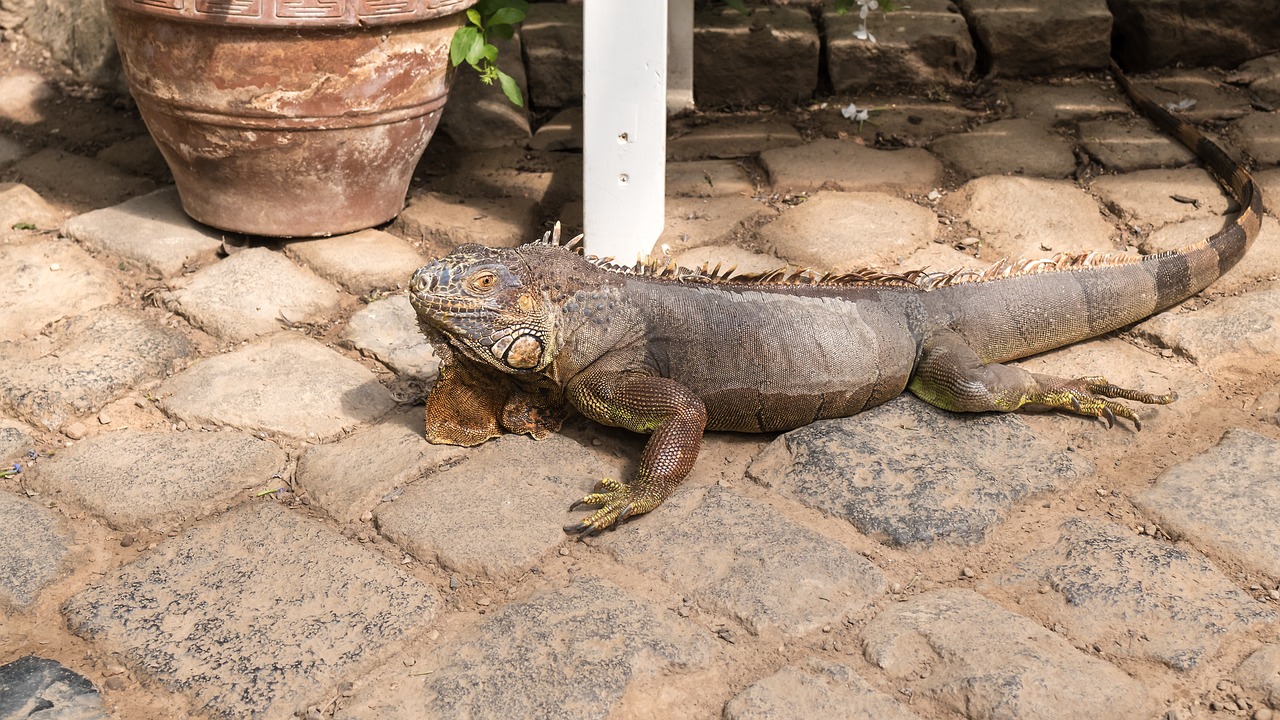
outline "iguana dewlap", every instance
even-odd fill
[[[1137,322],[1204,289],[1241,258],[1258,233],[1263,201],[1249,174],[1195,129],[1132,90],[1117,71],[1118,81],[1155,122],[1189,146],[1241,205],[1241,213],[1212,238],[1153,256],[1061,255],[1045,261],[1003,262],[984,272],[956,274],[858,272],[837,276],[808,273],[737,276],[716,271],[640,266],[624,269],[581,256],[551,237],[513,250],[465,245],[413,274],[410,297],[422,327],[442,356],[442,371],[428,398],[425,433],[431,442],[474,445],[507,431],[542,437],[558,429],[570,407],[599,422],[650,435],[633,480],[605,480],[578,503],[599,508],[566,530],[592,533],[659,505],[694,466],[705,430],[778,431],[861,412],[908,390],[941,409],[971,412],[1053,408],[1114,422],[1117,415],[1139,423],[1136,413],[1116,399],[1164,404],[1175,398],[1113,386],[1100,376],[1070,379],[1034,373],[1002,363],[1100,335]]]

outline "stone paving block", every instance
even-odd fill
[[[58,514],[24,497],[0,491],[0,607],[19,611],[30,607],[46,587],[64,574],[69,548],[74,539],[70,527]]]
[[[515,247],[534,239],[536,201],[523,198],[464,198],[429,192],[410,198],[408,205],[395,221],[393,227],[398,235],[423,242],[425,252],[431,257],[442,256],[460,244],[476,243],[492,247]]]
[[[704,198],[668,198],[665,204],[665,225],[654,248],[665,246],[676,252],[698,246],[730,243],[738,234],[746,234],[750,226],[776,213],[769,206],[750,197],[729,196]],[[589,238],[586,242],[587,253],[592,252]]]
[[[62,610],[72,631],[128,664],[139,675],[169,691],[189,695],[200,710],[216,717],[285,719],[309,702],[321,702],[342,680],[353,679],[401,647],[430,623],[440,603],[431,588],[399,569],[381,555],[344,539],[321,523],[266,500],[243,507],[167,541],[115,570],[65,603]]]
[[[295,333],[285,332],[265,337],[236,351],[206,359],[167,380],[158,390],[163,411],[194,426],[207,425],[227,426],[324,441],[387,414],[396,402],[368,369],[317,342]]]
[[[1122,173],[1142,169],[1183,166],[1194,161],[1195,155],[1179,142],[1157,131],[1148,123],[1137,124],[1111,120],[1098,120],[1080,123],[1078,130],[1078,136],[1083,147],[1091,156],[1109,170]]]
[[[308,267],[318,275],[341,286],[348,292],[359,295],[366,294],[376,289],[389,289],[406,287],[413,272],[426,263],[426,259],[408,243],[396,236],[374,229],[368,229],[349,234],[290,242],[285,245],[285,253]]]
[[[1007,574],[978,589],[997,586],[1016,594],[1021,611],[1063,626],[1065,634],[1078,648],[1101,647],[1105,655],[1152,660],[1180,671],[1193,670],[1215,656],[1219,648],[1253,629],[1274,622],[1277,614],[1236,586],[1197,551],[1135,534],[1129,528],[1091,519],[1069,519],[1060,529],[1054,546],[1033,552],[1019,560]],[[1046,586],[1053,592],[1040,592]]]
[[[1271,104],[1280,104],[1280,53],[1274,53],[1254,58],[1240,65],[1235,72],[1228,76],[1228,81],[1247,84],[1250,91]]]
[[[736,267],[735,273],[760,273],[767,272],[787,266],[786,261],[771,255],[750,251],[733,245],[707,245],[677,253],[673,258],[679,266],[690,268],[699,268],[705,264],[710,270],[719,265],[722,272]]]
[[[0,666],[0,717],[12,719],[47,720],[107,720],[111,717],[105,709],[100,695],[89,679],[53,660],[29,655]]]
[[[888,607],[869,623],[862,634],[864,656],[917,698],[926,698],[971,720],[1083,720],[1151,717],[1155,709],[1143,685],[1112,665],[1072,648],[1064,639],[1024,617],[1010,613],[968,589],[932,591]]]
[[[1251,158],[1258,163],[1273,165],[1280,164],[1280,114],[1272,113],[1252,113],[1237,121],[1231,126],[1230,133],[1235,142]]]
[[[152,180],[131,175],[107,163],[52,148],[46,148],[18,161],[13,168],[25,182],[38,190],[49,191],[60,197],[73,198],[73,206],[83,209],[101,208],[119,203],[131,197],[150,192],[156,187]]]
[[[182,334],[137,311],[113,307],[63,321],[48,333],[52,339],[45,343],[0,343],[0,403],[18,416],[47,430],[58,430],[76,417],[95,412],[141,383],[162,377],[181,359],[191,356],[191,344]]]
[[[942,164],[926,151],[918,148],[891,151],[872,149],[856,143],[830,139],[820,139],[803,146],[768,150],[760,154],[760,160],[774,189],[781,192],[798,192],[819,190],[868,191],[898,193],[926,193],[938,186],[942,178]]]
[[[746,168],[741,163],[730,160],[700,160],[702,161],[670,162],[666,164],[666,196],[714,197],[733,196],[752,196],[755,192],[755,187]]]
[[[1094,198],[1070,181],[1008,176],[987,176],[972,180],[942,200],[941,207],[970,226],[981,242],[985,257],[1038,258],[1065,251],[1074,252],[1096,251],[1117,252],[1117,245],[1113,240],[1117,230],[1102,216],[1102,209]]]
[[[1280,710],[1280,644],[1271,643],[1264,645],[1249,656],[1234,672],[1233,676],[1243,689],[1256,695],[1271,707]]]
[[[519,207],[531,202],[536,208],[554,208],[568,201],[582,198],[583,159],[581,153],[532,152],[524,148],[510,147],[471,151],[460,149],[452,153],[452,164],[427,176],[426,190],[444,194],[455,200],[478,201],[485,198],[503,198]],[[511,234],[501,222],[495,226],[464,222],[457,232],[490,233],[500,238]],[[392,224],[388,231],[416,240],[423,239],[411,232],[416,226],[407,220],[402,229],[401,223]],[[431,228],[429,215],[423,215],[418,222]],[[503,203],[496,203],[497,217],[506,218],[502,209]],[[408,205],[420,196],[415,192]],[[433,250],[436,255],[444,250]],[[486,239],[485,244],[494,244]]]
[[[608,716],[620,706],[651,708],[655,717],[673,717],[680,707],[662,709],[662,695],[669,694],[685,673],[706,666],[713,650],[703,630],[607,582],[590,577],[574,579],[569,585],[493,611],[462,641],[441,647],[414,669],[429,667],[424,682],[405,682],[400,676],[357,693],[349,707],[335,716],[341,720],[426,720],[438,718],[483,718],[584,720]],[[625,701],[630,688],[660,681],[661,693]]]
[[[1111,47],[1112,17],[1106,0],[1084,0],[1070,4],[1052,3],[1029,4],[1021,0],[961,0],[960,4],[973,29],[976,40],[987,52],[991,74],[1003,76],[1038,75],[1104,69],[1108,67]]]
[[[17,226],[33,226],[37,229],[47,230],[56,229],[62,222],[62,213],[47,202],[37,193],[25,185],[18,183],[0,183],[0,238],[16,234]]]
[[[103,265],[72,243],[59,241],[41,241],[22,245],[0,245],[0,284],[5,290],[0,296],[0,339],[11,340],[31,336],[50,323],[63,318],[82,314],[103,306],[117,303],[121,295],[120,286]]]
[[[598,545],[628,570],[658,577],[698,603],[705,610],[725,614],[744,624],[753,635],[773,630],[788,635],[801,635],[860,616],[887,591],[887,580],[871,562],[833,540],[790,521],[770,507],[714,485],[702,493],[683,492],[665,502],[672,508],[646,522],[628,523],[625,536],[614,534],[602,537]]]
[[[86,508],[117,530],[174,528],[223,510],[248,497],[251,489],[264,487],[286,464],[287,456],[276,444],[236,432],[147,432],[129,429],[90,437],[40,463],[33,487],[62,501]]]
[[[793,264],[820,270],[849,271],[862,268],[894,266],[914,252],[932,243],[938,232],[938,222],[935,212],[913,202],[879,192],[818,192],[799,205],[785,210],[782,215],[760,229],[757,238],[765,250]]]
[[[1170,348],[1209,370],[1237,368],[1251,376],[1256,373],[1259,362],[1265,363],[1280,356],[1280,285],[1273,283],[1265,289],[1220,299],[1194,312],[1164,312],[1134,327],[1135,333],[1162,347]]]
[[[26,426],[0,417],[0,469],[9,468],[14,462],[24,458],[25,454],[33,448],[33,441]]]
[[[167,187],[120,204],[76,216],[67,221],[65,231],[68,236],[95,250],[119,257],[163,278],[171,278],[214,261],[222,244],[223,233],[193,221],[183,211],[175,188]]]
[[[574,106],[563,109],[541,125],[533,135],[528,144],[531,150],[546,151],[581,151],[583,146],[583,108]]]
[[[711,159],[727,159],[749,157],[770,149],[800,146],[804,144],[802,136],[790,122],[781,121],[769,116],[725,115],[708,124],[697,126],[667,140],[667,160],[674,162]]]
[[[264,248],[247,248],[190,276],[184,286],[162,294],[163,300],[170,309],[188,319],[193,325],[223,340],[248,340],[280,330],[290,323],[321,323],[331,320],[340,308],[341,296],[338,288],[287,259],[283,254]]]
[[[1169,223],[1180,222],[1194,218],[1225,215],[1231,202],[1209,173],[1198,168],[1140,170],[1120,175],[1109,175],[1096,178],[1089,187],[1110,210],[1130,222],[1158,227]],[[1174,200],[1175,195],[1185,200]]]
[[[520,31],[528,80],[528,104],[535,109],[552,109],[582,104],[583,46],[583,9],[581,5],[550,3],[532,3]]]
[[[1245,290],[1261,282],[1280,280],[1280,223],[1270,215],[1263,215],[1261,230],[1258,237],[1244,258],[1221,278],[1212,284],[1210,292],[1232,294]],[[1222,229],[1230,221],[1220,217],[1194,219],[1161,227],[1138,243],[1139,250],[1145,254],[1158,253],[1202,241]]]
[[[1184,101],[1192,101],[1189,107],[1182,107],[1176,112],[1179,116],[1194,122],[1233,120],[1252,113],[1251,100],[1243,89],[1224,83],[1221,72],[1211,68],[1188,67],[1162,71],[1156,74],[1134,79],[1135,86],[1154,101],[1167,107],[1171,104],[1183,105]]]
[[[1111,87],[1104,88],[1095,82],[1083,82],[1075,84],[1048,85],[1042,82],[1006,82],[1001,85],[1016,116],[1049,125],[1090,120],[1102,116],[1133,112],[1127,102]]]
[[[755,682],[727,703],[723,715],[724,720],[807,720],[813,718],[843,718],[847,720],[920,720],[918,716],[893,697],[877,690],[848,666],[811,656],[798,665],[787,665],[774,674]]]
[[[974,69],[977,57],[965,19],[949,0],[915,0],[908,6],[896,8],[889,14],[873,14],[865,21],[868,29],[875,36],[875,43],[853,36],[862,24],[857,11],[839,15],[829,5],[823,7],[822,19],[827,37],[826,56],[834,91],[838,94],[858,93],[870,87],[916,87],[933,85],[954,86],[964,83]]]
[[[1216,445],[1202,453],[1167,470],[1158,477],[1154,487],[1133,497],[1135,505],[1170,535],[1213,557],[1220,558],[1272,578],[1280,577],[1280,536],[1274,530],[1274,519],[1280,516],[1280,484],[1276,484],[1276,467],[1280,465],[1280,441],[1238,428],[1227,431]]]
[[[400,375],[427,380],[438,371],[440,361],[419,328],[417,317],[406,295],[397,295],[372,302],[352,315],[340,337],[344,344],[376,359]]]
[[[51,102],[55,99],[57,94],[52,85],[37,71],[25,69],[15,69],[0,77],[0,117],[21,124],[35,124],[46,120]]]
[[[334,443],[311,446],[297,463],[296,479],[309,493],[314,502],[339,521],[348,522],[359,519],[364,512],[374,510],[385,498],[396,497],[424,474],[467,457],[473,451],[457,446],[429,444],[423,437],[423,406],[413,406],[402,412],[397,412],[372,425]]]
[[[713,108],[728,105],[752,105],[760,103],[788,103],[808,99],[817,89],[819,74],[820,38],[813,20],[806,8],[779,6],[750,6],[746,14],[729,7],[695,8],[694,35],[694,69],[693,88],[697,105],[701,108]]]
[[[849,521],[862,532],[893,545],[928,545],[938,541],[960,544],[981,543],[988,529],[1001,522],[1015,504],[1032,495],[1069,485],[1094,473],[1093,465],[1032,432],[1024,420],[1012,415],[945,413],[915,398],[905,396],[851,418],[821,421],[781,435],[753,460],[747,476],[765,486],[774,488],[806,505]],[[922,443],[925,438],[946,439],[936,444]]]
[[[528,109],[529,99],[528,81],[522,59],[521,36],[517,34],[510,38],[489,37],[489,42],[498,49],[498,65],[514,79],[524,99],[524,106],[517,106],[507,99],[499,83],[485,84],[477,72],[460,72],[455,75],[448,96],[457,102],[447,103],[443,110],[438,129],[458,146],[473,149],[518,145],[523,146],[531,137]]]
[[[144,134],[116,142],[102,149],[95,155],[95,159],[108,163],[134,175],[150,178],[169,184],[173,183],[172,175],[164,158],[150,134]]]
[[[1117,37],[1118,58],[1124,67],[1141,71],[1174,64],[1230,66],[1276,49],[1276,38],[1280,30],[1280,7],[1270,3],[1259,4],[1245,0],[1226,0],[1209,7],[1193,4],[1189,5],[1173,0],[1113,0],[1111,4]]]
[[[1271,198],[1280,197],[1280,168],[1270,168],[1272,169],[1257,170],[1252,173],[1256,182],[1262,189],[1265,198]],[[1280,211],[1274,207],[1274,202],[1263,208],[1269,216],[1280,218]]]
[[[561,528],[573,519],[566,511],[570,503],[585,494],[591,484],[603,476],[619,477],[620,461],[606,471],[601,454],[563,435],[555,434],[540,442],[521,436],[508,435],[466,452],[464,462],[452,468],[432,474],[390,503],[379,505],[373,513],[380,532],[422,561],[435,561],[452,571],[491,578],[510,578],[520,575],[569,540]]]
[[[1016,118],[991,122],[964,133],[943,136],[933,141],[929,148],[941,157],[944,163],[963,176],[972,178],[988,175],[1016,174],[1039,177],[1060,178],[1071,175],[1076,167],[1073,143],[1035,121]]]

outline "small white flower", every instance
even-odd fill
[[[858,109],[855,103],[850,103],[849,105],[841,109],[841,114],[847,119],[860,123],[866,121],[869,117],[869,111],[866,109]]]
[[[869,32],[865,25],[861,25],[853,34],[856,39],[869,41],[874,44],[876,41],[874,35]]]
[[[1171,111],[1183,111],[1194,107],[1197,103],[1196,99],[1186,98],[1176,103],[1166,103],[1165,108]]]

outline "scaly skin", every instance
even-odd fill
[[[576,504],[598,508],[565,530],[593,534],[658,506],[693,468],[705,430],[776,431],[796,428],[820,419],[847,416],[878,405],[907,390],[935,406],[957,412],[1057,410],[1098,418],[1110,427],[1121,416],[1140,428],[1139,416],[1120,400],[1165,405],[1177,396],[1120,388],[1101,377],[1059,378],[1001,364],[1113,331],[1180,302],[1203,289],[1241,258],[1258,233],[1263,203],[1250,175],[1192,127],[1134,92],[1117,70],[1117,80],[1156,123],[1190,147],[1239,202],[1242,212],[1213,237],[1155,257],[1061,255],[1045,261],[1002,263],[981,273],[889,275],[868,271],[835,277],[807,273],[736,277],[713,270],[651,267],[619,268],[581,257],[551,238],[508,251],[467,245],[414,273],[410,296],[424,331],[442,357],[442,369],[427,401],[426,436],[431,442],[474,445],[507,431],[542,437],[557,430],[570,407],[601,423],[650,435],[634,478],[626,483],[606,478]]]

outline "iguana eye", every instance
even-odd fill
[[[466,284],[468,289],[479,293],[486,293],[494,289],[498,281],[498,276],[490,271],[483,271],[471,276],[467,279]]]

